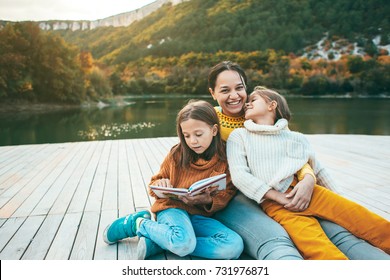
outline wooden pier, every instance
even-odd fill
[[[151,176],[157,172],[161,163],[171,146],[178,142],[176,137],[122,140],[11,146],[0,147],[0,260],[24,260],[102,260],[124,260],[135,259],[137,242],[136,238],[125,240],[114,245],[106,245],[103,241],[102,234],[105,227],[116,218],[141,209],[148,209],[153,201],[146,190]],[[341,194],[365,206],[380,215],[390,220],[390,136],[344,135],[307,135],[322,163],[327,167],[339,186]],[[162,253],[153,259],[177,259],[180,258],[170,253]]]

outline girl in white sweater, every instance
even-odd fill
[[[261,87],[256,87],[254,91],[249,97],[249,103],[246,104],[244,128],[235,129],[230,135],[227,142],[227,151],[229,166],[233,182],[238,189],[247,196],[259,203],[265,212],[284,227],[305,259],[348,259],[328,238],[315,217],[326,219],[341,225],[357,236],[390,254],[390,222],[365,208],[335,193],[335,188],[330,177],[317,160],[307,140],[303,134],[288,130],[288,122],[291,115],[286,100],[277,92]],[[294,175],[307,161],[315,172],[317,183],[313,188],[300,184]],[[294,198],[298,200],[299,211],[291,211],[286,208]]]

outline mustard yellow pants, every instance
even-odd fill
[[[312,199],[309,206],[305,211],[299,212],[293,212],[286,209],[281,205],[273,201],[267,200],[260,204],[266,214],[282,225],[286,230],[302,255],[305,259],[322,260],[348,259],[345,255],[331,242],[322,229],[319,223],[315,217],[317,217],[331,221],[347,229],[353,234],[390,254],[390,222],[365,208],[321,186],[315,185],[313,192]]]

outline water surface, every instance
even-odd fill
[[[51,111],[46,113],[42,112],[32,112],[26,111],[14,113],[0,113],[0,146],[11,145],[66,142],[117,139],[148,138],[152,137],[175,136],[176,131],[175,124],[176,114],[184,104],[188,102],[191,97],[161,98],[156,97],[144,99],[128,99],[126,105],[120,106],[109,106],[101,108],[81,108]],[[351,134],[390,135],[390,99],[316,98],[288,98],[288,102],[293,115],[290,125],[290,129],[300,131],[306,134]],[[202,98],[216,105],[208,96]]]

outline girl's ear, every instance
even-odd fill
[[[274,109],[275,111],[278,105],[276,101],[274,100],[272,100],[269,104],[269,109],[273,111]]]
[[[215,98],[214,92],[212,88],[209,88],[209,91],[213,98],[213,100],[216,100],[216,96]]]
[[[218,132],[218,125],[216,124],[214,124],[212,128],[212,132],[213,136],[216,136]]]

